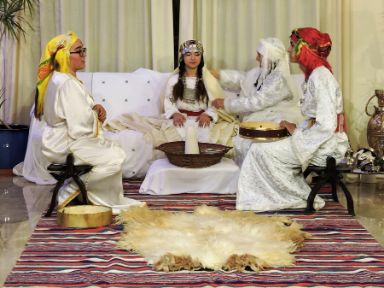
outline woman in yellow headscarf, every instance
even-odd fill
[[[105,121],[106,113],[101,105],[95,105],[92,98],[81,81],[76,78],[76,71],[84,69],[86,62],[86,49],[81,41],[75,33],[71,32],[57,36],[48,42],[39,65],[35,109],[35,114],[37,118],[43,117],[47,124],[42,136],[42,154],[52,163],[64,163],[68,154],[73,153],[76,165],[81,164],[88,164],[93,166],[92,170],[81,178],[86,184],[89,200],[94,204],[107,206],[112,208],[115,214],[132,205],[143,205],[143,203],[135,200],[123,197],[122,177],[121,166],[125,156],[124,151],[117,145],[103,138],[100,128],[100,122]],[[65,206],[80,193],[76,184],[70,182],[59,191],[59,207]]]

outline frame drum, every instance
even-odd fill
[[[287,129],[280,127],[278,123],[272,122],[241,122],[239,128],[239,135],[244,138],[256,140],[266,140],[270,141],[279,140],[290,135]]]

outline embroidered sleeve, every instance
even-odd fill
[[[246,73],[241,71],[231,70],[220,70],[220,85],[225,89],[231,90],[233,91],[237,91],[241,89],[241,82],[244,81]]]
[[[254,86],[250,87],[250,91],[244,91],[243,95],[247,95],[246,97],[232,98],[226,98],[224,102],[225,110],[231,113],[242,113],[258,111],[262,110],[266,108],[274,105],[292,96],[287,86],[287,82],[281,75],[280,71],[275,71],[268,75],[265,80],[263,84],[259,90]]]
[[[307,165],[319,147],[333,136],[337,125],[337,105],[336,101],[339,90],[338,89],[338,85],[333,76],[329,71],[325,71],[326,68],[319,68],[313,72],[308,81],[308,87],[310,87],[305,95],[303,111],[305,115],[309,115],[313,114],[314,123],[311,127],[310,121],[305,122],[296,129],[292,137],[295,152],[303,165]]]

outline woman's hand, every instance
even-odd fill
[[[211,105],[217,109],[224,109],[224,99],[220,98],[216,99],[211,102]]]
[[[286,128],[291,136],[294,132],[296,128],[296,124],[295,124],[284,120],[280,122],[280,127],[282,128]]]
[[[94,105],[92,109],[97,112],[98,119],[103,123],[106,119],[106,115],[107,115],[105,108],[101,105],[99,104],[95,104],[97,105]]]
[[[177,127],[181,127],[184,126],[185,120],[186,122],[186,117],[182,114],[177,112],[172,115],[173,123],[173,125]]]
[[[210,116],[205,113],[202,113],[201,115],[197,117],[196,122],[200,123],[199,124],[199,127],[208,127],[210,124],[211,120]]]

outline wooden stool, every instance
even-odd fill
[[[312,189],[307,199],[307,206],[305,212],[307,213],[311,213],[315,212],[313,205],[315,197],[319,191],[321,187],[328,183],[331,184],[332,190],[332,196],[334,201],[339,202],[337,195],[337,185],[341,186],[346,198],[347,202],[347,208],[350,215],[355,215],[354,208],[353,199],[349,191],[346,186],[342,180],[342,173],[350,172],[351,170],[348,166],[336,165],[336,160],[332,157],[327,157],[326,163],[326,167],[323,167],[310,165],[303,173],[305,178],[312,172],[318,173],[318,180]]]
[[[72,153],[67,156],[65,164],[50,164],[47,169],[57,173],[50,172],[50,174],[58,181],[52,191],[52,197],[49,209],[48,210],[45,215],[45,217],[49,217],[56,205],[57,199],[57,195],[59,190],[66,180],[70,178],[73,178],[75,182],[78,186],[80,190],[82,196],[83,204],[88,204],[88,200],[86,188],[84,183],[81,179],[80,176],[88,172],[92,169],[92,165],[74,165],[74,158]]]

